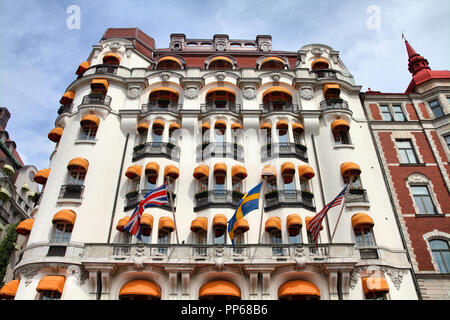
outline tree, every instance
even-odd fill
[[[10,259],[10,257],[14,250],[18,235],[16,231],[17,224],[9,225],[5,233],[5,235],[0,244],[0,287],[4,286],[4,278]]]

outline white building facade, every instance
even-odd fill
[[[172,34],[169,49],[155,49],[153,40],[137,29],[109,29],[77,72],[78,78],[68,86],[50,137],[56,144],[47,170],[41,170],[36,175],[43,188],[31,233],[14,272],[18,284],[15,300],[53,299],[110,300],[140,298],[186,300],[225,298],[249,300],[304,299],[338,300],[387,299],[418,299],[414,276],[390,200],[359,96],[360,88],[340,59],[339,53],[326,45],[314,44],[304,46],[297,52],[273,51],[270,36],[259,36],[254,40],[230,40],[227,35],[215,35],[213,39],[187,39],[183,34]],[[144,242],[139,242],[122,228],[145,193],[169,180],[175,211],[169,205],[145,210],[141,223]],[[225,227],[242,195],[264,179],[258,210],[246,215],[232,246]],[[308,236],[307,221],[338,195],[348,181],[354,180],[338,223],[340,206],[331,209],[324,220],[317,248]]]

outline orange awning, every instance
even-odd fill
[[[271,130],[272,128],[272,124],[270,122],[266,122],[260,125],[260,129],[262,129]]]
[[[294,236],[298,235],[300,231],[300,227],[302,226],[302,221],[301,217],[297,214],[291,214],[287,217],[286,221],[286,225],[288,232],[290,236]]]
[[[207,95],[213,92],[218,91],[225,91],[230,93],[234,95],[235,95],[235,93],[232,89],[224,87],[217,87],[213,88],[207,91],[206,95]]]
[[[342,119],[337,119],[339,120],[334,120],[331,124],[331,130],[334,131],[335,129],[339,129],[344,128],[342,129],[348,130],[350,128],[350,124],[346,121]]]
[[[108,90],[109,84],[107,80],[105,79],[93,79],[91,82],[91,90],[94,91],[99,88],[101,88],[106,91]]]
[[[210,64],[214,61],[223,60],[228,62],[232,65],[233,65],[233,61],[229,58],[224,56],[218,56],[214,57],[214,58],[210,60]]]
[[[172,61],[180,65],[181,68],[182,64],[179,59],[176,58],[172,56],[163,56],[165,57],[161,57],[158,61],[158,63],[162,62],[163,61]]]
[[[243,127],[240,123],[235,123],[237,122],[231,124],[231,129],[235,130],[240,129],[244,128]]]
[[[22,221],[17,225],[16,230],[17,233],[23,235],[29,235],[32,229],[34,223],[34,219],[33,218],[29,218]]]
[[[232,177],[237,177],[242,180],[243,178],[244,180],[247,176],[247,172],[245,168],[241,165],[236,165],[232,167]]]
[[[100,121],[100,120],[98,116],[91,114],[85,116],[80,120],[80,124],[83,125],[86,123],[92,123],[96,125],[98,128]]]
[[[49,168],[47,169],[43,169],[36,172],[34,179],[34,181],[40,184],[45,184],[47,180],[50,173],[50,169]]]
[[[360,175],[361,173],[361,168],[356,163],[352,162],[343,162],[340,167],[342,177],[343,176],[351,176]]]
[[[85,61],[81,63],[78,68],[76,72],[77,75],[79,75],[85,72],[85,70],[89,68],[90,67],[90,63],[89,61]]]
[[[278,293],[279,298],[290,296],[302,295],[313,296],[320,296],[320,292],[317,286],[310,282],[303,280],[292,280],[294,281],[289,281],[280,286]]]
[[[326,99],[331,98],[338,98],[340,94],[340,88],[339,84],[325,84],[323,90],[323,94]]]
[[[173,179],[177,179],[179,176],[179,169],[176,167],[172,165],[169,165],[165,167],[164,174],[164,178],[169,177]]]
[[[208,177],[209,175],[209,167],[205,165],[201,165],[197,167],[196,167],[193,174],[194,178],[198,180],[202,178]]]
[[[130,217],[128,216],[125,217],[119,220],[118,225],[117,223],[116,230],[117,230],[121,232],[125,231],[124,230],[125,225],[127,224],[130,219]]]
[[[130,295],[142,295],[156,297],[160,299],[161,297],[161,292],[157,284],[153,282],[145,280],[133,280],[123,285],[119,292],[119,296]]]
[[[62,135],[64,128],[60,127],[56,127],[49,132],[48,136],[49,140],[50,140],[57,143],[60,139]]]
[[[206,231],[207,231],[208,227],[208,221],[206,217],[196,217],[192,222],[190,228],[192,232],[197,232],[201,230]]]
[[[213,127],[218,128],[226,128],[226,121],[224,120],[218,120],[215,122],[215,126]]]
[[[88,160],[87,160],[83,158],[74,158],[68,163],[67,168],[69,170],[70,170],[72,166],[76,166],[80,167],[86,171],[88,170],[89,164]]]
[[[225,215],[221,214],[216,214],[213,219],[213,224],[212,222],[213,227],[226,227],[227,225],[227,219]]]
[[[315,176],[315,172],[314,172],[313,168],[308,165],[302,165],[298,167],[299,175],[301,177],[305,177],[306,179],[310,179],[314,177]]]
[[[281,171],[282,175],[289,173],[294,174],[295,172],[295,167],[293,163],[291,162],[284,162],[281,167]]]
[[[274,230],[274,229],[280,231],[281,231],[281,219],[278,217],[271,217],[267,219],[265,225],[265,231],[270,232]]]
[[[165,124],[166,123],[162,120],[158,119],[159,120],[154,120],[152,124],[152,128],[156,128],[154,127],[159,128],[157,127],[161,128],[164,128]]]
[[[15,297],[20,281],[21,280],[12,280],[5,284],[0,290],[0,298],[6,299],[10,298]]]
[[[315,217],[311,216],[309,216],[305,218],[306,228],[308,228],[309,222]],[[323,230],[323,223],[320,228],[320,230]]]
[[[133,165],[129,167],[128,168],[125,174],[129,179],[133,179],[141,176],[142,168],[141,166],[137,165]]]
[[[148,227],[151,229],[153,228],[153,224],[154,220],[153,216],[147,213],[143,213],[141,217],[140,224]]]
[[[240,218],[242,219],[239,219],[236,225],[235,230],[239,229],[243,232],[245,233],[246,232],[249,230],[249,226],[248,221],[244,218]]]
[[[62,294],[64,287],[65,281],[65,277],[61,276],[44,276],[40,281],[36,289],[38,292],[45,291],[55,291],[61,294]]]
[[[103,57],[103,63],[105,63],[105,59],[109,59],[113,58],[117,60],[118,64],[120,64],[121,59],[120,55],[117,54],[112,52],[108,52],[110,53],[106,53]]]
[[[276,123],[276,128],[279,129],[287,129],[289,125],[287,121],[285,120],[281,120]]]
[[[304,126],[300,123],[293,123],[292,125],[292,129],[294,132],[297,131],[304,131]]]
[[[288,94],[290,96],[292,96],[291,92],[287,89],[283,87],[279,86],[273,86],[264,92],[262,96],[263,98],[268,94],[274,92],[282,92]]]
[[[285,62],[283,59],[282,59],[278,57],[268,57],[264,59],[261,63],[261,65],[262,65],[267,62],[272,61],[274,61],[282,63],[284,66]]]
[[[317,58],[319,59],[314,60],[311,65],[311,69],[313,70],[328,69],[329,67],[328,61],[326,59],[322,58]]]
[[[159,223],[158,230],[160,231],[165,230],[163,231],[173,232],[175,229],[175,224],[173,219],[169,217],[165,216],[166,217],[162,217],[159,219]]]
[[[158,87],[154,89],[153,89],[150,94],[152,94],[158,91],[167,91],[172,93],[178,96],[179,96],[179,95],[178,91],[172,88],[168,87]]]
[[[352,225],[353,228],[363,225],[368,225],[372,226],[374,225],[374,221],[373,220],[370,216],[365,213],[358,213],[354,215],[353,215],[351,219]]]
[[[76,218],[76,213],[72,210],[66,209],[64,209],[59,211],[53,216],[52,221],[53,225],[54,224],[58,222],[62,222],[67,223],[74,225]]]
[[[276,168],[272,165],[266,165],[262,170],[261,176],[264,178],[265,177],[276,177]]]
[[[200,288],[199,293],[199,297],[212,296],[229,296],[241,298],[241,293],[239,287],[232,283],[233,282],[218,280],[220,281],[211,281],[205,284]]]
[[[362,278],[362,282],[364,293],[365,294],[369,293],[370,292],[385,292],[385,293],[389,292],[389,287],[386,280],[384,278],[380,277],[364,277],[366,278]]]
[[[181,125],[177,123],[170,123],[169,127],[169,131],[172,130],[180,129],[181,127]]]
[[[66,91],[60,100],[60,104],[64,105],[68,104],[72,102],[75,96],[75,92],[73,91]]]
[[[215,163],[214,170],[214,175],[217,171],[222,172],[227,172],[227,168],[225,163],[217,163],[216,165]]]
[[[209,123],[203,122],[201,126],[202,130],[206,130],[210,129],[210,125],[211,126]]]
[[[137,130],[138,132],[142,134],[143,132],[148,131],[149,127],[149,124],[147,123],[140,123],[139,125],[138,123]]]
[[[159,164],[155,162],[150,162],[146,165],[145,170],[145,172],[146,174],[151,173],[156,173],[157,176],[159,172]]]

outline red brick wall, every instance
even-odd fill
[[[382,119],[381,115],[380,110],[377,104],[369,104],[369,107],[371,114],[373,120],[382,120]]]
[[[379,139],[381,143],[382,152],[384,153],[387,163],[399,163],[399,161],[396,149],[394,143],[391,138],[392,133],[390,132],[378,132]]]
[[[437,131],[430,131],[430,135],[431,135],[435,145],[438,151],[438,153],[441,159],[441,161],[445,162],[450,161],[448,158],[441,141],[438,136],[436,132]]]
[[[424,132],[412,132],[412,134],[415,138],[416,145],[418,149],[418,150],[415,151],[419,153],[422,157],[424,163],[436,163],[431,147],[428,142],[427,140]]]
[[[413,105],[411,104],[406,104],[406,112],[407,110],[409,120],[415,121],[413,120],[418,120],[418,117]]]
[[[426,119],[430,119],[430,116],[428,112],[424,103],[419,103],[418,105],[423,118]]]

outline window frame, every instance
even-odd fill
[[[439,97],[435,97],[437,98],[431,100],[427,100],[427,103],[435,118],[439,118],[445,115],[444,110],[439,100]],[[436,116],[435,109],[439,109],[441,114]],[[430,104],[434,102],[437,102],[437,105],[433,106]]]
[[[395,139],[395,144],[398,151],[399,157],[400,155],[399,160],[401,164],[419,164],[419,159],[413,142],[412,139]],[[409,148],[401,147],[400,148],[399,143],[407,143],[405,142],[409,143]],[[414,162],[411,162],[410,155],[408,152],[408,150],[412,151],[412,155],[414,156]],[[406,162],[404,162],[405,158],[403,156],[404,153],[405,157],[409,160]]]
[[[434,202],[427,184],[416,184],[414,185],[410,185],[411,195],[413,199],[413,202],[419,211],[419,212],[415,214],[422,215],[438,214],[437,208]],[[423,195],[419,194],[414,194],[414,189],[417,188],[421,188],[419,187],[425,188],[427,192],[427,195],[426,195],[429,199],[433,208],[433,212],[421,212],[421,208],[416,201],[416,196],[422,198],[423,198]],[[424,209],[427,209],[423,202],[422,203]]]
[[[51,243],[69,243],[73,232],[73,224],[66,222],[60,221],[56,221],[54,224],[54,229],[52,233]]]
[[[429,247],[431,250],[431,255],[435,264],[438,268],[440,273],[446,274],[450,274],[450,258],[447,264],[446,259],[445,259],[441,252],[448,252],[449,257],[450,255],[450,246],[449,241],[444,239],[438,238],[433,238],[435,239],[430,239],[428,242]],[[435,249],[431,246],[433,241],[437,241],[444,242],[448,248],[444,249]],[[437,259],[435,254],[436,252],[440,254],[440,259],[442,260]],[[445,269],[446,270],[442,270],[441,267],[442,264]],[[443,263],[438,263],[440,261]]]
[[[382,120],[383,121],[387,121],[404,122],[409,121],[408,116],[406,111],[405,113],[405,108],[404,103],[394,103],[388,102],[386,103],[379,103],[379,109],[381,114]],[[395,107],[399,107],[402,115],[403,116],[403,120],[398,120],[396,116],[400,113],[396,112]],[[387,115],[387,111],[389,114],[390,119],[388,120],[383,117],[383,115]],[[384,112],[382,109],[384,107],[388,108],[386,109],[388,110]]]
[[[98,131],[98,126],[94,123],[89,121],[80,126],[80,130],[79,139],[77,140],[84,141],[96,141],[96,139]]]

